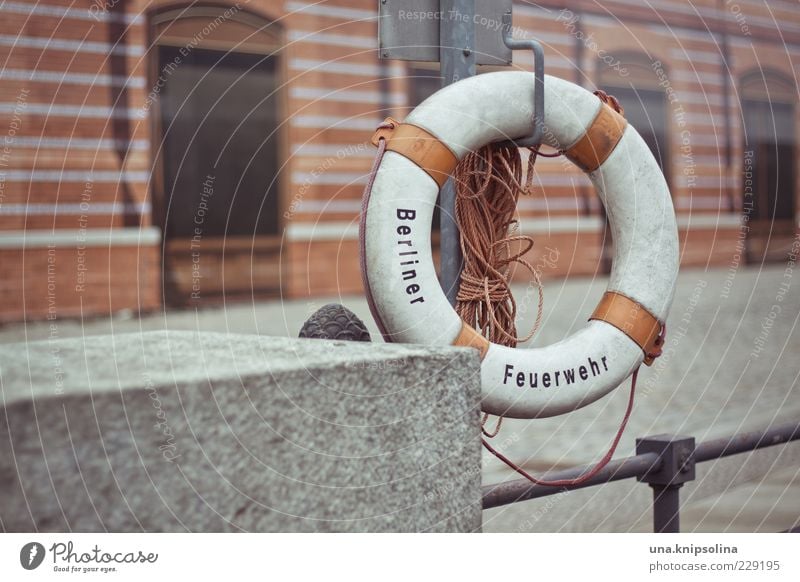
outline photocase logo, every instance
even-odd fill
[[[37,542],[29,542],[23,546],[20,552],[20,562],[23,568],[27,570],[32,570],[40,566],[44,559],[45,555],[45,549],[43,545]]]

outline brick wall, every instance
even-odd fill
[[[100,314],[119,309],[155,309],[161,305],[161,241],[153,220],[154,165],[153,110],[146,104],[153,82],[150,16],[174,2],[49,0],[44,3],[19,0],[2,5],[0,23],[0,136],[5,146],[0,155],[0,253],[4,278],[0,291],[0,321],[48,317],[46,269],[48,244],[57,243],[58,315]],[[742,0],[735,5],[709,0],[693,2],[661,1],[653,8],[636,1],[573,1],[567,4],[545,0],[533,5],[516,2],[514,22],[518,35],[537,36],[545,46],[548,72],[593,88],[600,82],[599,58],[635,53],[663,65],[664,79],[677,100],[668,108],[669,177],[680,221],[683,265],[728,265],[738,248],[743,140],[737,87],[744,73],[767,66],[793,80],[800,63],[800,14],[793,2]],[[284,296],[297,297],[361,291],[356,242],[360,198],[373,153],[367,141],[375,124],[388,114],[401,119],[408,113],[407,63],[378,60],[374,0],[333,0],[325,2],[250,0],[239,7],[280,24],[285,45],[282,50],[287,170],[281,193],[282,233],[280,263]],[[589,275],[600,270],[604,231],[601,209],[585,177],[554,159],[538,161],[537,190],[520,204],[521,229],[535,236],[534,264],[557,254],[558,260],[545,260],[544,276]],[[82,294],[72,291],[79,255],[91,271],[91,289]],[[82,256],[79,241],[90,230],[95,238]],[[515,68],[529,68],[530,56],[515,54]],[[690,165],[682,148],[688,139],[692,157]],[[732,96],[726,117],[724,105],[725,90]],[[729,159],[726,135],[731,135]]]
[[[147,193],[150,167],[148,119],[135,118],[133,110],[146,96],[145,55],[146,19],[121,3],[109,11],[96,11],[88,0],[73,2],[55,0],[44,3],[10,1],[0,9],[0,49],[4,64],[0,72],[0,101],[3,107],[0,119],[0,134],[6,143],[1,170],[5,177],[0,202],[0,254],[4,279],[0,295],[0,321],[106,313],[123,309],[150,310],[159,306],[159,242],[151,226],[151,204]]]
[[[655,9],[635,1],[604,3],[602,9],[593,2],[538,2],[537,6],[516,2],[514,20],[517,36],[535,36],[544,43],[548,72],[592,89],[601,85],[598,59],[637,53],[643,55],[665,90],[672,91],[667,113],[668,173],[679,221],[682,266],[728,266],[737,254],[741,228],[743,133],[737,88],[743,74],[766,66],[793,79],[800,63],[800,15],[789,2],[768,3],[751,1],[721,6],[714,0],[694,3],[660,2]],[[297,241],[289,258],[289,294],[306,295],[319,291],[360,290],[356,260],[347,260],[353,252],[359,201],[370,157],[358,155],[326,163],[348,144],[363,143],[370,130],[314,128],[292,132],[293,143],[310,141],[307,154],[302,148],[293,165],[294,209],[287,230],[289,241]],[[604,227],[600,207],[587,179],[576,170],[566,170],[559,160],[541,159],[537,164],[539,188],[519,206],[522,231],[534,235],[537,244],[530,259],[536,264],[554,248],[559,259],[542,270],[545,276],[588,275],[598,272],[603,251]],[[364,62],[375,68],[377,61],[365,58],[364,51],[374,50],[374,29],[349,23],[354,13],[329,9],[319,23],[331,29],[304,39],[302,51],[324,53],[337,62]],[[345,76],[340,73],[304,74],[291,80],[297,86],[315,82],[329,91],[346,91],[352,88],[389,91],[382,98],[396,118],[407,114],[408,83],[405,63],[387,62],[392,81],[382,88],[366,76]],[[370,106],[333,92],[313,103],[315,113],[326,116],[327,124],[353,119],[377,122],[380,116],[369,117]],[[342,49],[340,39],[329,36],[332,31],[348,33],[352,45]],[[530,57],[522,53],[515,54],[515,67],[530,67]],[[311,187],[302,187],[315,167],[319,174]],[[581,37],[567,24],[577,15]],[[730,108],[725,116],[724,91],[730,92]],[[731,136],[728,160],[725,123]],[[728,49],[723,49],[722,32],[727,32]],[[305,122],[304,108],[293,124]],[[327,149],[317,155],[318,144],[326,144]],[[363,3],[365,18],[372,5]],[[774,42],[779,30],[784,42]],[[298,109],[307,102],[297,101]]]

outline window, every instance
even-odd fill
[[[666,100],[662,92],[649,89],[624,87],[614,87],[604,89],[615,96],[623,106],[625,118],[639,133],[652,152],[662,171],[668,177],[668,144],[665,119],[667,119]]]
[[[442,78],[439,71],[433,68],[413,67],[409,67],[408,71],[409,87],[408,101],[409,107],[409,111],[417,106],[442,87]]]
[[[274,23],[236,7],[207,5],[162,11],[152,17],[151,33],[155,44],[151,69],[154,166],[154,221],[163,231],[163,280],[165,301],[170,304],[193,304],[229,298],[277,294],[280,284],[280,250],[281,138],[279,127],[281,107],[281,33]]]
[[[753,157],[753,206],[751,218],[759,220],[791,220],[794,215],[794,145],[793,132],[794,108],[788,103],[772,103],[746,99],[741,102],[745,118],[745,155]]]
[[[796,143],[794,127],[796,90],[789,79],[779,74],[766,71],[758,71],[744,77],[741,84],[741,105],[744,124],[743,131],[743,212],[748,215],[750,228],[747,241],[747,258],[751,261],[783,260],[794,236],[796,177],[795,169],[796,155]]]
[[[651,151],[669,184],[670,180],[669,161],[669,144],[667,131],[668,117],[668,105],[667,96],[659,85],[659,80],[651,65],[651,61],[646,55],[635,53],[622,53],[609,66],[598,60],[598,87],[617,98],[624,109],[624,115],[630,125],[636,129]],[[602,270],[607,273],[611,271],[612,259],[614,254],[611,230],[606,219],[602,243],[601,262]]]
[[[667,96],[659,85],[659,81],[646,55],[624,54],[619,59],[620,64],[613,67],[601,67],[598,86],[618,99],[624,108],[624,114],[629,123],[637,130],[650,149],[668,181],[670,181],[669,162],[669,151],[667,129],[668,119]],[[624,70],[626,75],[620,74],[620,70]]]
[[[195,49],[182,58],[179,47],[163,46],[159,48],[160,71],[165,71],[176,58],[181,62],[170,75],[160,97],[164,182],[167,199],[163,227],[166,238],[192,237],[197,227],[198,212],[203,212],[202,231],[203,236],[278,235],[278,186],[275,178],[278,172],[278,122],[275,98],[268,97],[277,87],[276,59],[253,54]],[[213,184],[212,195],[203,196],[203,185],[209,178]]]

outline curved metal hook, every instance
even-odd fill
[[[511,12],[505,12],[502,17],[503,29],[503,42],[510,50],[532,50],[534,57],[534,98],[533,121],[533,132],[531,136],[514,140],[508,140],[502,143],[510,143],[520,147],[538,147],[541,143],[543,134],[544,118],[544,53],[542,45],[537,40],[519,40],[513,39],[511,26],[512,20]]]

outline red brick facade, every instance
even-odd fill
[[[373,152],[366,144],[373,126],[388,113],[400,119],[408,112],[411,82],[408,63],[378,60],[374,0],[332,0],[322,3],[262,0],[195,5],[141,0],[19,0],[0,7],[0,103],[0,175],[0,321],[101,314],[123,309],[152,311],[165,304],[164,277],[179,287],[190,280],[190,255],[172,255],[154,215],[163,203],[163,188],[155,47],[166,38],[202,37],[199,46],[221,50],[272,51],[280,65],[280,173],[277,191],[278,233],[236,250],[230,244],[203,265],[210,302],[227,290],[246,297],[277,294],[287,297],[361,292],[356,241],[359,201]],[[578,0],[566,3],[545,0],[533,5],[515,2],[514,34],[539,37],[545,48],[548,72],[588,87],[639,85],[663,96],[665,112],[660,124],[665,165],[681,227],[682,263],[686,266],[727,266],[743,255],[741,217],[746,212],[744,174],[747,152],[743,102],[759,98],[759,86],[775,90],[762,99],[777,99],[791,108],[787,132],[796,136],[798,120],[796,77],[800,68],[800,14],[794,1],[659,1],[648,6],[634,0],[597,2]],[[537,191],[519,205],[521,230],[537,239],[532,261],[548,276],[603,272],[604,224],[601,208],[585,177],[554,159],[537,163]],[[792,216],[758,226],[761,234],[748,233],[750,260],[781,255],[797,231],[797,171],[791,188],[782,183],[780,195],[788,198]],[[514,67],[530,67],[529,56],[517,54]]]

